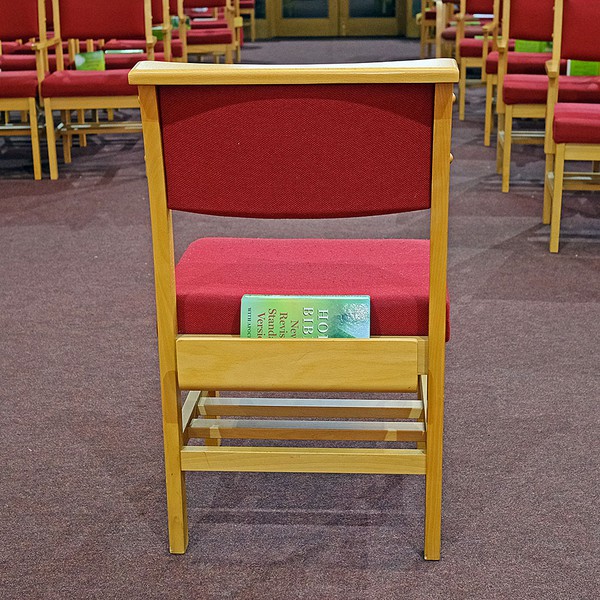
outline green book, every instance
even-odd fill
[[[160,26],[153,26],[152,29],[152,35],[156,37],[157,41],[162,41],[164,38],[164,33],[162,25],[158,25]]]
[[[515,52],[536,53],[543,53],[552,51],[552,46],[551,42],[541,41],[525,40],[521,40],[517,39],[515,42]]]
[[[119,50],[105,50],[105,54],[120,55],[141,54],[145,53],[143,49],[121,49]]]
[[[573,60],[567,60],[567,75],[574,76],[600,76],[600,62]]]
[[[241,337],[254,338],[370,338],[370,297],[365,295],[347,296],[327,296],[261,295],[247,294],[242,297],[241,306],[241,322],[240,327]]]
[[[79,53],[75,55],[75,62],[76,70],[81,70],[102,71],[106,70],[104,51],[95,51],[93,52],[89,52]]]

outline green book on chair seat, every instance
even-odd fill
[[[258,295],[247,294],[242,297],[240,332],[241,337],[273,339],[280,338],[370,338],[370,297],[365,295],[347,296],[326,296]]]

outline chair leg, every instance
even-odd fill
[[[502,163],[503,147],[503,143],[502,139],[504,135],[504,131],[505,115],[502,113],[498,114],[497,137],[496,167],[497,173],[500,174],[502,173]]]
[[[556,253],[559,251],[559,242],[562,202],[565,154],[565,144],[558,144],[556,147],[556,153],[554,161],[554,186],[552,198],[552,203],[550,239],[550,253]]]
[[[251,41],[255,43],[256,37],[256,25],[255,12],[253,9],[250,15],[251,35]]]
[[[221,438],[205,438],[204,442],[206,446],[221,446]],[[208,391],[207,394],[208,397],[219,397],[219,391]],[[218,419],[218,416],[206,416],[206,418]]]
[[[108,109],[107,110],[107,120],[109,121],[113,121],[114,119],[114,109],[110,108]]]
[[[463,59],[460,62],[459,95],[459,120],[463,121],[465,119],[466,89],[466,63]]]
[[[29,117],[31,140],[33,161],[34,177],[35,180],[41,180],[42,176],[39,136],[36,100],[33,98],[29,98]]]
[[[225,51],[225,64],[233,64],[233,54],[232,47],[228,46]]]
[[[50,178],[53,180],[58,180],[58,167],[56,145],[55,131],[50,98],[49,100],[47,97],[44,101],[44,105],[46,124],[46,133],[48,150],[50,174]]]
[[[72,147],[73,139],[71,135],[69,135],[69,127],[71,123],[71,115],[70,111],[62,111],[62,120],[66,126],[66,134],[62,136],[63,156],[65,164],[69,164],[72,163]]]
[[[544,185],[544,192],[543,205],[542,224],[548,224],[551,222],[552,194],[549,183],[549,175],[554,169],[554,155],[549,153],[545,155],[546,157]]]
[[[511,105],[506,105],[505,109],[504,128],[504,141],[502,163],[502,192],[509,193],[510,179],[510,165],[511,157],[512,135],[512,112],[513,110]]]
[[[186,550],[188,543],[188,528],[185,480],[185,473],[181,469],[181,459],[180,454],[183,443],[183,436],[181,419],[180,392],[174,381],[163,380],[162,384],[163,420],[163,430],[165,462],[166,488],[170,553],[183,554]]]
[[[484,143],[488,148],[491,144],[491,135],[493,124],[493,87],[492,78],[488,76],[486,83],[486,93],[485,116]]]
[[[84,124],[85,122],[85,112],[82,108],[77,111],[77,120],[79,124]],[[88,146],[87,145],[87,136],[84,134],[80,134],[79,137],[79,144],[80,148]]]
[[[442,452],[443,414],[437,413],[443,405],[443,376],[437,376],[430,374],[428,384],[428,412],[426,466],[425,532],[425,549],[424,556],[425,560],[439,560],[441,545],[441,512],[442,490]],[[436,399],[436,394],[442,397]]]

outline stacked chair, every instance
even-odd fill
[[[455,12],[456,3],[446,0],[437,0],[436,5],[436,57],[451,56],[457,56],[457,50],[460,39],[467,38],[472,38],[484,36],[485,31],[484,27],[488,25],[491,19],[480,20],[465,12]],[[474,0],[473,5],[485,4],[485,0]]]
[[[600,46],[598,42],[600,30],[600,3],[587,0],[555,0],[555,10],[552,59],[548,66],[549,85],[548,90],[545,148],[547,158],[546,163],[544,198],[544,223],[550,222],[550,251],[556,253],[559,249],[559,241],[563,190],[600,190],[600,77],[583,77],[580,85],[591,91],[595,98],[593,102],[583,103],[564,94],[569,82],[567,78],[560,76],[560,60],[600,61]],[[565,161],[592,161],[593,172],[565,172]]]
[[[140,129],[141,124],[133,122],[100,122],[84,123],[81,118],[77,123],[73,123],[70,116],[72,111],[93,110],[139,107],[135,88],[129,85],[127,78],[130,69],[114,69],[102,71],[78,71],[64,68],[61,42],[63,38],[71,44],[83,39],[90,42],[114,38],[127,39],[141,38],[146,40],[147,58],[153,58],[155,39],[152,34],[151,0],[104,0],[100,3],[93,0],[54,0],[54,34],[56,39],[57,71],[45,77],[41,85],[41,90],[46,118],[46,129],[51,179],[58,179],[58,165],[56,147],[56,135],[62,138],[65,162],[71,162],[71,143],[73,135],[93,133],[126,133]],[[61,121],[54,125],[54,111],[61,111]]]
[[[31,141],[33,160],[34,179],[39,180],[42,176],[38,123],[37,101],[39,84],[48,68],[46,45],[46,31],[45,8],[43,1],[35,0],[22,0],[16,12],[14,2],[6,0],[0,0],[0,47],[12,54],[0,56],[0,65],[5,65],[0,72],[0,111],[4,111],[4,124],[0,124],[0,136],[28,136]],[[6,70],[6,64],[23,42],[34,39],[33,47],[35,52],[33,70]],[[11,111],[19,112],[20,121],[16,123],[11,122]]]
[[[436,10],[434,0],[421,0],[421,12],[416,15],[416,22],[419,27],[420,37],[420,54],[422,59],[430,57],[435,48],[436,40]]]
[[[140,63],[130,72],[130,83],[139,85],[152,220],[170,551],[183,554],[188,544],[185,478],[189,471],[425,474],[425,559],[440,558],[444,357],[449,328],[446,288],[448,200],[453,88],[459,77],[455,60],[441,60],[365,65],[187,65]],[[203,238],[191,244],[176,267],[173,248],[172,211],[239,217],[313,219],[394,213],[430,209],[430,240],[257,239]],[[317,294],[367,294],[371,296],[371,339],[253,339],[240,337],[240,299],[244,293]],[[277,392],[344,392],[350,398],[219,397],[218,390]],[[385,400],[361,399],[356,393],[410,392],[414,399]],[[371,441],[387,442],[387,448],[373,447]]]
[[[255,0],[239,0],[239,12],[242,18],[247,17],[249,18],[250,26],[251,40],[253,43],[256,39],[256,28],[255,5]]]

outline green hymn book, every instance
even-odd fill
[[[261,295],[247,294],[242,297],[241,308],[241,322],[240,327],[241,337],[252,338],[366,338],[370,338],[370,297],[365,295],[347,296],[325,296]]]
[[[101,50],[99,51],[79,53],[75,55],[75,64],[76,70],[85,70],[102,71],[106,69],[104,52]]]
[[[600,62],[572,60],[567,60],[567,70],[566,74],[570,76],[600,76]]]

